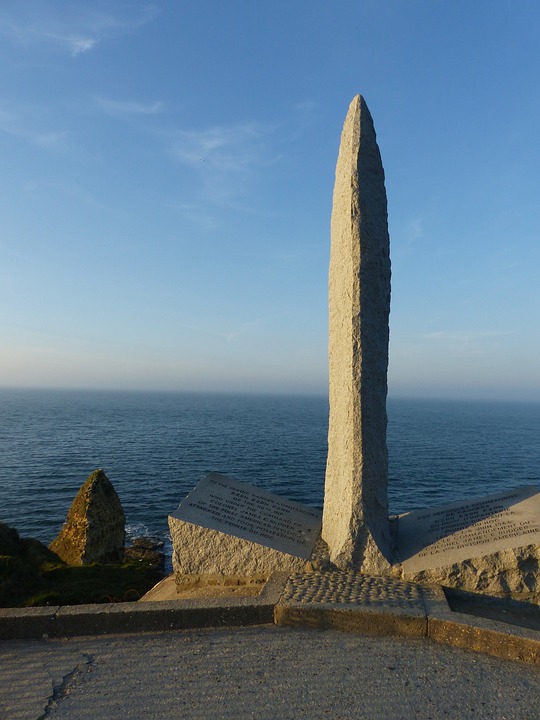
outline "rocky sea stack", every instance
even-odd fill
[[[85,565],[93,563],[113,563],[122,561],[125,539],[125,515],[119,498],[110,481],[102,469],[97,469],[89,475],[76,496],[69,510],[66,521],[59,535],[50,545],[50,549],[69,565]]]

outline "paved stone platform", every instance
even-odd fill
[[[323,605],[330,604],[351,604],[369,607],[400,609],[423,609],[421,586],[388,578],[364,575],[350,572],[337,571],[322,573],[293,573],[287,580],[280,602]]]
[[[325,717],[334,720],[462,720],[469,717],[478,720],[534,720],[540,716],[540,673],[538,667],[486,656],[430,642],[425,638],[375,637],[329,630],[269,626],[192,630],[61,639],[17,640],[0,642],[0,719],[9,720],[67,719],[72,720],[193,720],[197,719],[320,720]]]
[[[337,629],[383,635],[390,634],[427,636],[427,617],[421,586],[387,578],[338,571],[330,573],[297,573],[290,576],[275,610],[274,618],[277,624],[318,627],[332,627]]]

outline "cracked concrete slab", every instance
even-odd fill
[[[12,667],[10,684],[2,684],[11,704],[3,706],[2,720],[36,720],[46,712],[46,720],[163,720],[167,718],[197,719],[318,720],[323,717],[380,720],[445,720],[518,718],[528,720],[540,717],[540,675],[537,667],[485,656],[431,642],[425,638],[372,637],[329,630],[264,626],[85,638],[0,642],[0,668]],[[53,680],[65,683],[60,696],[49,703]],[[35,693],[33,705],[28,694]]]
[[[53,703],[57,704],[66,691],[70,681],[75,674],[83,671],[90,661],[88,656],[69,646],[53,647],[44,642],[34,641],[13,641],[7,645],[0,646],[0,719],[5,720],[38,720],[48,717],[50,708]]]

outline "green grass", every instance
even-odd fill
[[[161,579],[162,575],[152,562],[145,560],[131,560],[115,565],[95,564],[80,566],[66,566],[57,556],[36,540],[20,538],[14,530],[0,524],[0,607],[23,607],[43,605],[96,603],[131,601],[137,600]]]
[[[67,566],[57,566],[42,572],[39,593],[26,596],[24,605],[97,603],[131,601],[137,600],[159,580],[160,576],[149,562],[142,561],[124,563],[120,565],[103,565],[95,564],[75,567]]]

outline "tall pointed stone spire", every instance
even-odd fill
[[[388,471],[386,436],[387,417],[386,411],[390,295],[390,266],[386,195],[383,169],[372,118],[364,100],[359,94],[352,101],[344,124],[336,169],[331,226],[331,250],[329,280],[329,390],[330,412],[322,535],[329,547],[330,559],[340,567],[378,573],[388,570],[391,548],[388,515],[387,487]]]

